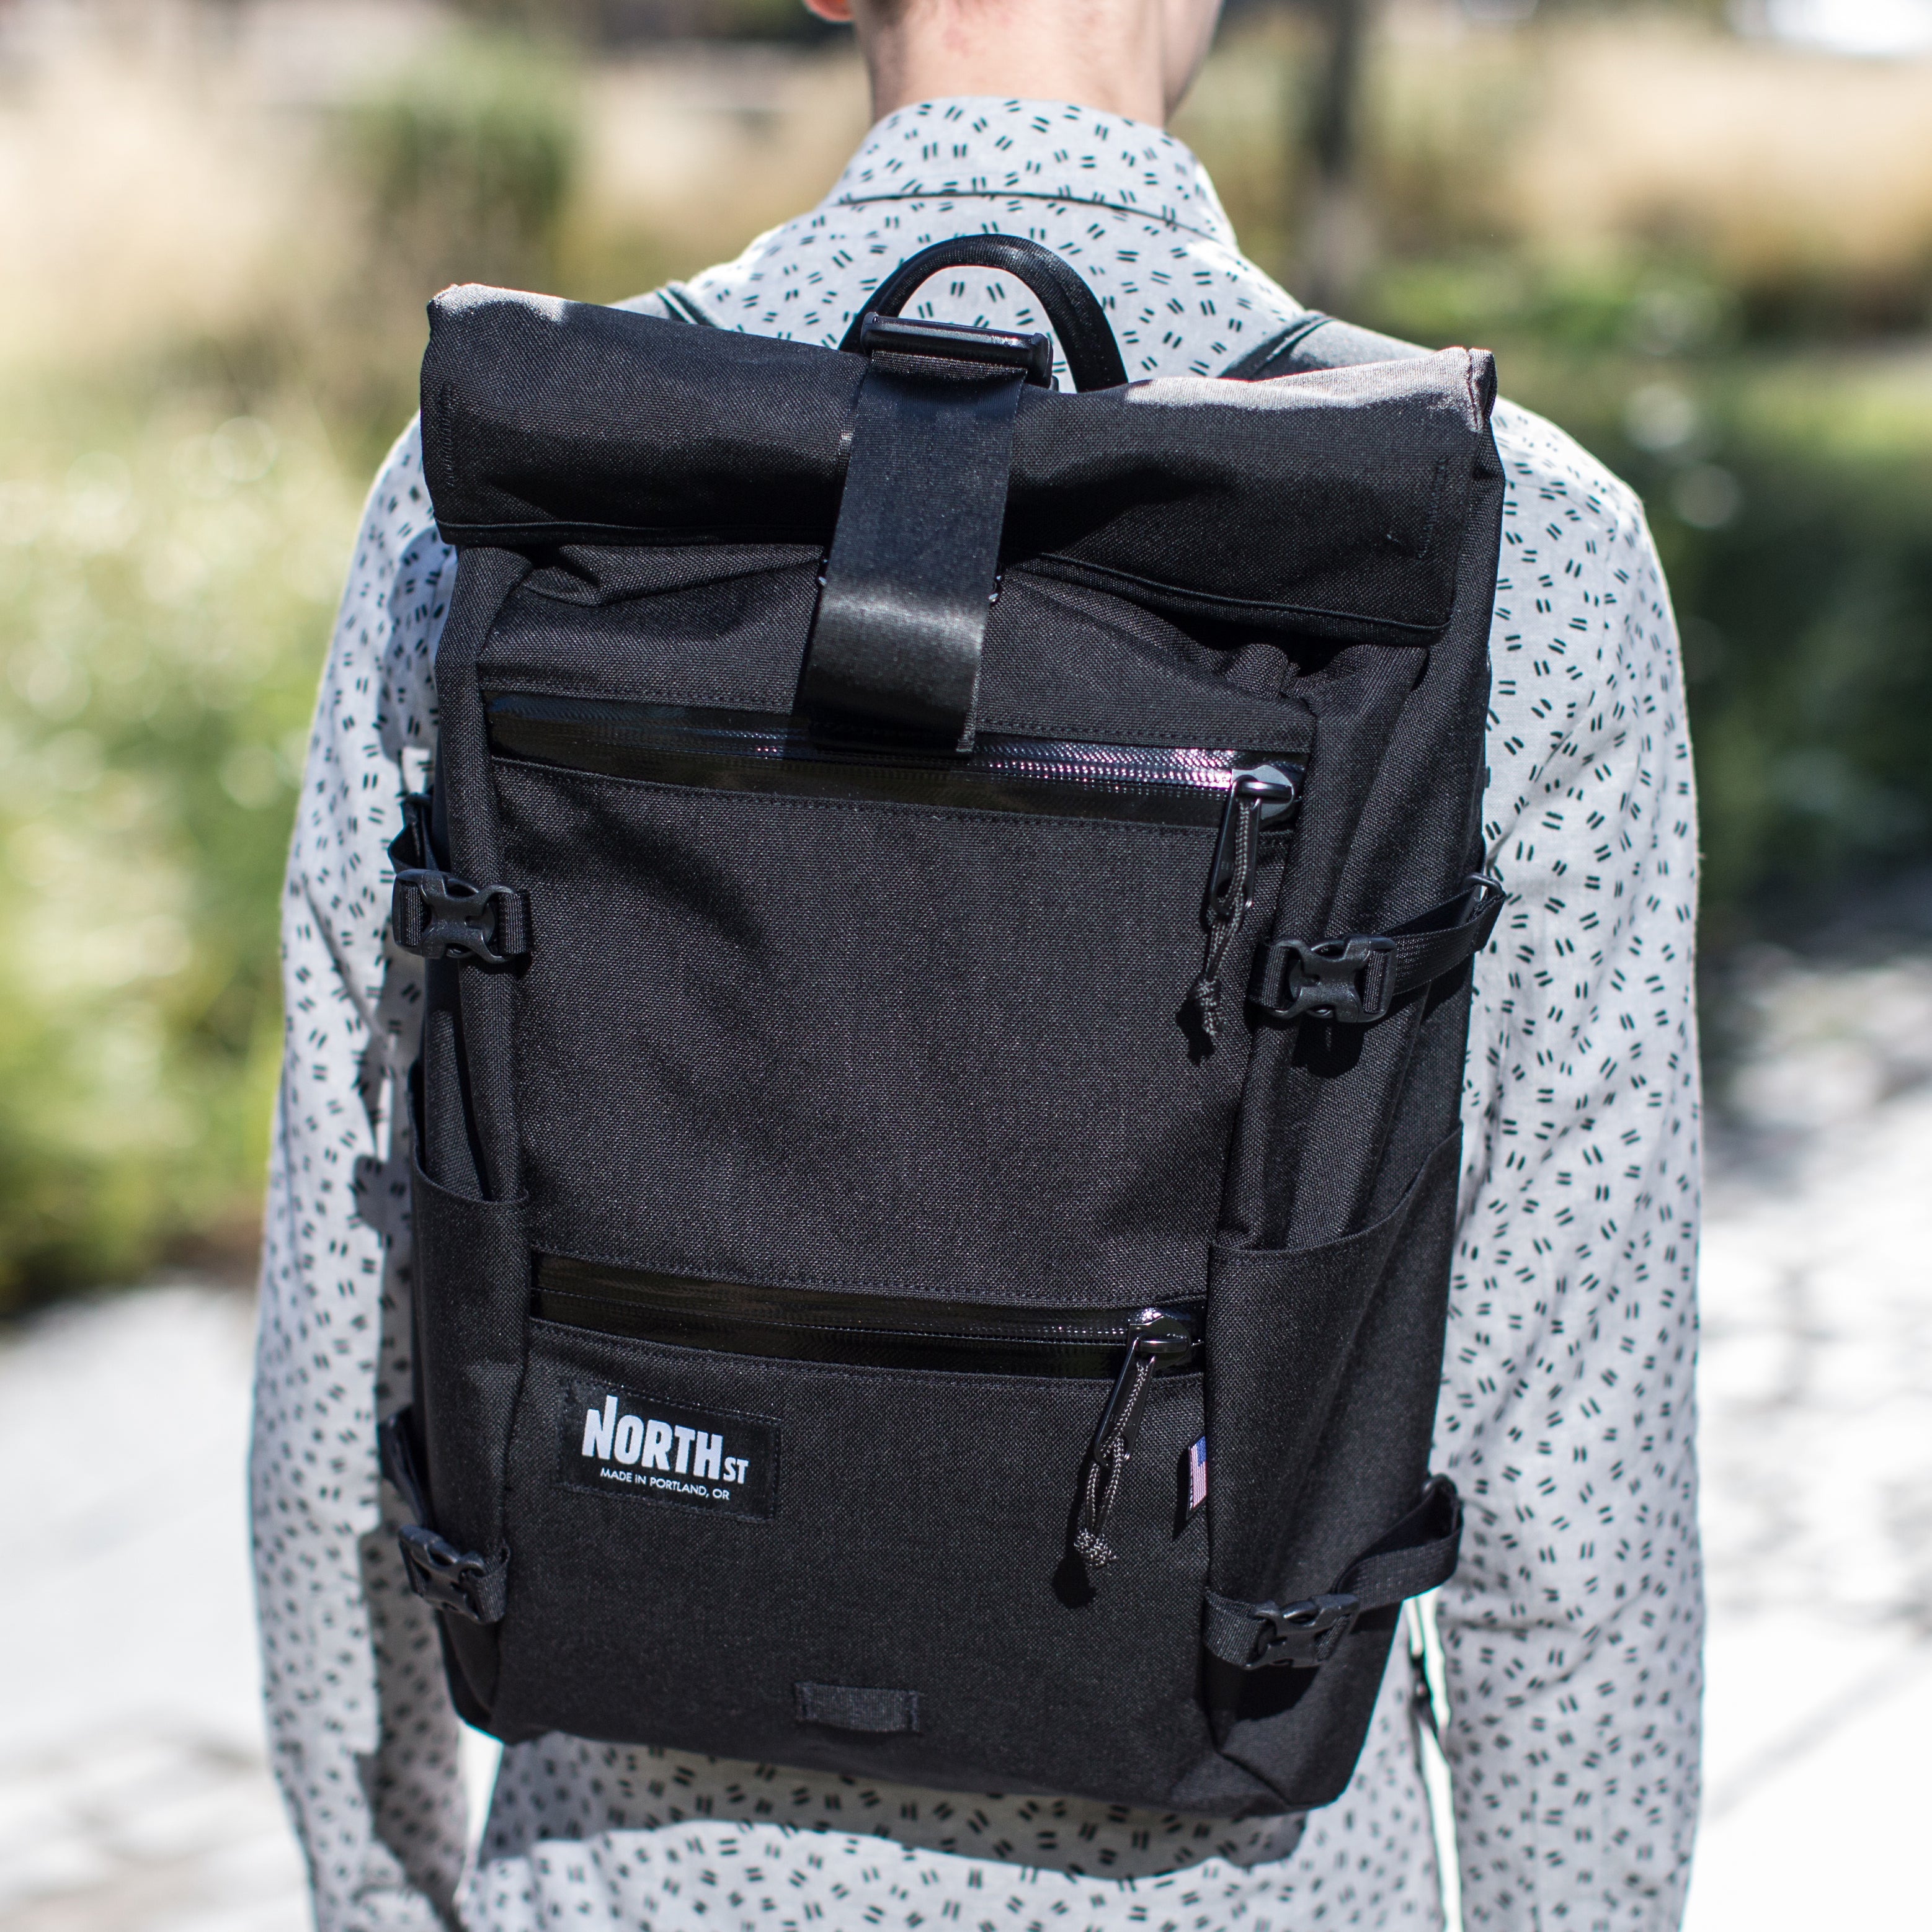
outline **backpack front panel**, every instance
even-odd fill
[[[1394,1616],[1367,1615],[1312,1670],[1232,1672],[1203,1653],[1203,1598],[1214,1587],[1282,1588],[1373,1544],[1426,1471],[1455,1164],[1384,1121],[1452,1114],[1466,989],[1408,1002],[1365,1056],[1244,1010],[1255,952],[1283,914],[1342,890],[1376,736],[1412,721],[1402,782],[1428,790],[1431,752],[1480,734],[1468,668],[1487,616],[1464,596],[1432,651],[1386,649],[1373,614],[1256,614],[1253,554],[1222,608],[1194,526],[1184,592],[1143,582],[1089,532],[1053,556],[1008,560],[986,624],[976,737],[966,749],[841,735],[800,715],[820,552],[742,530],[700,544],[586,538],[595,501],[578,466],[567,527],[466,550],[439,677],[446,706],[437,797],[451,856],[502,880],[527,908],[528,954],[505,967],[435,968],[424,1051],[420,1405],[435,1506],[508,1570],[500,1615],[452,1644],[466,1710],[506,1738],[560,1730],[960,1790],[1018,1790],[1226,1817],[1292,1810],[1333,1797],[1360,1746]],[[1357,518],[1410,631],[1462,528],[1372,504]],[[1463,755],[1437,759],[1447,814],[1420,804],[1390,912],[1457,874],[1474,807]],[[1355,1066],[1366,1130],[1317,1186],[1284,1134],[1309,1085],[1340,1091]],[[1142,413],[1127,505],[1144,551],[1162,470],[1144,425]],[[1384,425],[1401,490],[1439,505],[1444,456],[1421,460]],[[1348,539],[1332,528],[1314,545],[1327,595],[1345,593]],[[1084,529],[1041,484],[1029,513]],[[1426,1070],[1427,1101],[1397,1104],[1411,1065]]]

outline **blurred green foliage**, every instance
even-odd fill
[[[1665,565],[1681,633],[1698,778],[1703,856],[1700,940],[1708,958],[1757,937],[1792,940],[1892,875],[1932,862],[1932,352],[1736,352],[1709,360],[1574,351],[1542,342],[1499,343],[1499,364],[1513,396],[1556,420],[1640,492]]]
[[[313,211],[322,242],[303,282],[265,286],[260,311],[221,338],[166,338],[119,368],[0,373],[0,1313],[92,1281],[132,1279],[166,1261],[245,1267],[257,1233],[267,1117],[282,1052],[277,941],[283,866],[322,652],[369,467],[408,409],[425,297],[454,278],[548,285],[576,174],[580,122],[573,68],[559,55],[514,39],[454,38],[428,65],[351,104],[323,146],[337,204]]]
[[[4,396],[10,435],[0,466],[0,634],[7,646],[0,697],[0,1308],[91,1280],[128,1277],[165,1256],[245,1252],[263,1159],[265,1116],[281,1046],[275,960],[280,876],[318,664],[356,501],[325,434],[298,416],[224,417],[219,402],[150,411],[134,395],[41,388]]]
[[[280,880],[316,675],[368,476],[410,409],[425,298],[448,280],[491,280],[605,298],[729,255],[767,219],[772,169],[790,170],[801,206],[821,190],[775,133],[783,116],[818,114],[836,134],[850,91],[734,92],[697,66],[718,104],[657,135],[660,152],[694,134],[721,186],[715,202],[611,203],[595,150],[622,113],[676,100],[676,82],[620,100],[559,41],[513,36],[499,26],[458,39],[317,123],[311,200],[289,211],[301,244],[267,263],[252,306],[65,368],[0,366],[0,1310],[176,1260],[246,1262],[258,1214],[266,1122],[281,1049],[275,945]],[[1514,161],[1556,39],[1500,34],[1372,60],[1360,181],[1372,224],[1349,313],[1412,339],[1493,346],[1510,394],[1572,431],[1642,493],[1668,567],[1682,627],[1703,807],[1706,949],[1801,928],[1845,891],[1932,861],[1932,274],[1908,207],[1850,268],[1811,244],[1727,241],[1720,209],[1676,209],[1588,247],[1526,209]],[[1250,250],[1295,287],[1305,235],[1308,21],[1270,15],[1231,37],[1177,130],[1201,150]]]
[[[1754,938],[1792,938],[1890,876],[1932,862],[1932,337],[1846,339],[1842,310],[1823,344],[1750,304],[1698,265],[1660,250],[1651,256],[1557,266],[1480,253],[1387,262],[1364,289],[1356,312],[1373,326],[1426,343],[1480,341],[1496,349],[1505,393],[1559,424],[1640,493],[1664,562],[1682,641],[1702,820],[1701,944],[1708,957]]]
[[[1683,640],[1705,853],[1700,941],[1713,958],[1748,939],[1799,934],[1855,895],[1932,861],[1932,200],[1911,170],[1878,164],[1861,182],[1858,242],[1833,236],[1828,192],[1809,218],[1791,214],[1723,150],[1759,106],[1817,97],[1837,118],[1807,135],[1824,154],[1852,145],[1856,98],[1827,94],[1870,83],[1879,107],[1896,116],[1898,101],[1849,63],[1807,64],[1656,26],[1649,40],[1622,52],[1552,22],[1511,33],[1449,33],[1379,47],[1366,82],[1358,186],[1368,242],[1345,312],[1402,338],[1493,347],[1506,394],[1556,421],[1640,492],[1664,559]],[[1301,285],[1310,190],[1305,130],[1317,46],[1310,22],[1258,10],[1254,32],[1218,56],[1178,126],[1208,161],[1244,242],[1293,288]],[[1554,98],[1589,105],[1592,66],[1617,58],[1690,95],[1732,62],[1742,78],[1735,100],[1711,100],[1708,130],[1667,128],[1663,149],[1688,178],[1664,199],[1640,97],[1628,100],[1630,138],[1594,151],[1586,188],[1598,217],[1594,230],[1526,191],[1522,155]],[[1610,129],[1564,130],[1571,153]],[[1634,209],[1619,228],[1600,213]]]
[[[365,198],[369,220],[366,237],[371,267],[428,294],[456,279],[540,286],[551,268],[580,160],[581,116],[574,69],[559,50],[520,36],[499,33],[455,36],[430,60],[352,106],[343,129],[342,158]]]

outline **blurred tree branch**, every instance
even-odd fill
[[[1304,121],[1312,193],[1298,266],[1302,298],[1314,308],[1345,308],[1366,271],[1372,248],[1372,233],[1360,179],[1361,96],[1372,0],[1304,0],[1318,24],[1321,49],[1308,82],[1311,97]]]

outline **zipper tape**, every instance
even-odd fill
[[[492,696],[487,706],[491,746],[496,754],[614,776],[698,788],[863,799],[1210,828],[1221,827],[1238,782],[1255,797],[1257,828],[1262,834],[1288,829],[1304,775],[1298,754],[1237,748],[1122,746],[981,733],[970,752],[948,753],[914,743],[842,737],[795,718],[735,710],[508,693]]]
[[[532,1312],[541,1318],[600,1334],[730,1354],[865,1366],[1118,1381],[1136,1342],[1156,1322],[1163,1345],[1158,1372],[1183,1372],[1200,1366],[1205,1304],[1198,1301],[1113,1310],[1048,1309],[767,1288],[617,1268],[542,1253],[534,1258]]]

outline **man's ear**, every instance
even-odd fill
[[[802,0],[808,11],[822,20],[835,24],[849,24],[852,18],[851,0]]]

